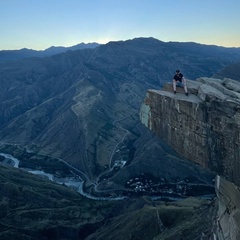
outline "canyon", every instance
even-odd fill
[[[223,79],[229,76],[236,78],[240,53],[239,49],[225,48],[191,43],[163,42],[153,38],[137,38],[132,40],[112,42],[89,49],[73,50],[45,57],[22,58],[12,61],[0,62],[0,154],[1,164],[9,163],[8,156],[19,160],[19,170],[0,165],[1,205],[4,210],[1,214],[1,238],[10,239],[18,235],[35,239],[53,238],[80,239],[130,239],[137,239],[144,234],[144,239],[176,239],[181,237],[185,239],[208,239],[212,231],[224,226],[226,235],[235,231],[228,223],[236,218],[238,209],[234,196],[230,205],[226,205],[226,199],[236,193],[225,191],[229,183],[232,189],[238,186],[239,179],[237,175],[238,164],[237,159],[238,130],[237,81]],[[174,98],[171,88],[171,80],[176,68],[180,68],[186,78],[199,80],[188,80],[190,94],[188,98],[179,91]],[[26,167],[33,172],[43,173],[52,179],[77,178],[88,198],[75,192],[64,184],[58,184],[25,172]],[[214,183],[216,186],[219,203],[215,201]],[[116,227],[121,224],[121,235]],[[217,221],[216,209],[221,218]],[[124,196],[124,200],[118,201],[119,196]],[[140,107],[147,92],[145,103]],[[214,91],[209,95],[209,89]],[[215,179],[216,174],[221,177]]]

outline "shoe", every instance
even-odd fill
[[[174,91],[174,94],[176,94],[176,91]]]
[[[186,96],[190,95],[187,93],[189,92],[185,93]]]

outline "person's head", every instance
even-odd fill
[[[179,74],[180,72],[180,70],[176,70],[176,74]]]

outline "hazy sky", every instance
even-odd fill
[[[83,42],[87,43],[91,42],[106,43],[110,41],[114,41],[132,39],[138,37],[153,37],[165,42],[171,41],[186,42],[194,41],[193,42],[231,47],[240,47],[240,0],[0,0],[0,50],[7,49],[20,49],[25,47],[38,50],[45,49],[51,46],[71,46]]]

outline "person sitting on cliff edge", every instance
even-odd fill
[[[188,96],[188,92],[187,88],[186,81],[183,75],[180,71],[181,70],[176,70],[176,73],[173,78],[173,86],[174,94],[176,94],[176,86],[183,86],[185,93],[186,96]]]

